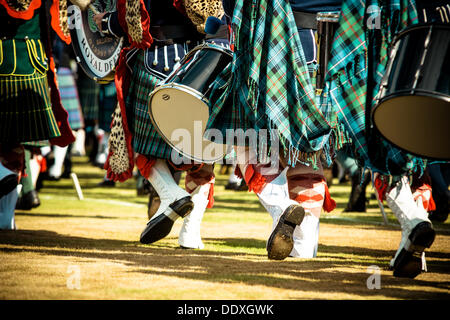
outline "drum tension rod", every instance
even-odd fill
[[[155,67],[158,63],[158,47],[159,46],[155,45],[154,55],[154,59],[153,64]]]

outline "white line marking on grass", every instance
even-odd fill
[[[145,204],[140,204],[128,202],[117,200],[99,199],[91,198],[84,198],[83,202],[94,202],[108,204],[115,205],[119,205],[128,207],[143,208],[147,207],[147,205]],[[45,200],[68,200],[79,201],[78,197],[72,196],[74,197],[66,196],[60,196],[46,195],[48,194],[41,195],[40,193],[39,197]]]

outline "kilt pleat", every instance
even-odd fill
[[[75,130],[82,128],[84,125],[80,102],[79,99],[78,92],[75,81],[72,71],[68,68],[59,68],[57,72],[57,76],[62,105],[67,110],[69,123],[72,129]]]
[[[148,97],[155,87],[161,80],[148,72],[144,65],[144,55],[142,51],[138,56],[135,64],[133,68],[133,73],[128,95],[126,99],[127,111],[127,115],[130,120],[130,129],[133,133],[133,143],[134,151],[140,154],[160,158],[169,159],[172,151],[172,149],[157,132],[150,119],[148,112]]]
[[[98,99],[99,93],[99,84],[95,81],[87,76],[81,69],[78,73],[77,85],[78,89],[79,97],[83,115],[85,121],[89,121],[98,120],[99,108],[99,103]]]
[[[29,76],[0,76],[0,142],[21,142],[45,140],[60,136],[60,132],[51,107],[48,83],[46,75],[37,73]]]
[[[116,83],[112,82],[108,84],[100,84],[99,105],[99,118],[98,120],[99,128],[107,132],[111,131],[110,125],[111,125],[112,114],[114,113],[115,108],[117,104],[117,94],[115,84]]]

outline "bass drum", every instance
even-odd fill
[[[427,24],[410,27],[400,32],[393,42],[392,48],[385,75],[382,81],[377,103],[372,111],[372,121],[378,131],[391,143],[409,153],[426,158],[442,160],[450,160],[450,48],[450,25]]]
[[[110,35],[106,35],[100,32],[93,18],[95,14],[93,10],[89,7],[82,11],[77,5],[71,5],[68,9],[70,33],[71,35],[73,48],[75,53],[77,62],[89,77],[100,83],[108,83],[114,80],[115,69],[123,43],[123,38],[118,38]],[[116,0],[95,0],[90,3],[98,12],[104,12],[114,10],[116,5]]]

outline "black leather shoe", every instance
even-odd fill
[[[99,187],[114,187],[115,185],[115,181],[111,180],[104,180],[96,185]]]
[[[404,247],[398,255],[394,263],[393,270],[393,275],[396,277],[414,278],[422,272],[422,253],[425,249],[430,247],[434,241],[435,237],[435,232],[431,224],[431,223],[425,221],[420,223],[412,230]]]
[[[293,240],[293,233],[296,226],[301,224],[303,220],[305,213],[304,209],[299,205],[290,205],[284,212],[281,216],[277,225],[269,238],[267,246],[268,258],[272,260],[282,260],[288,257],[293,248],[294,241]]]
[[[15,174],[11,174],[4,177],[4,178],[0,180],[0,198],[8,194],[16,188],[18,184],[18,176]]]
[[[36,190],[31,190],[33,191],[30,191],[18,198],[16,205],[16,209],[23,210],[30,210],[37,207],[41,204]]]
[[[166,210],[166,211],[154,217],[148,222],[146,227],[141,234],[140,238],[140,242],[144,244],[150,244],[162,239],[167,236],[170,232],[173,226],[174,222],[166,213],[169,215],[171,210]],[[179,216],[183,218],[187,216],[192,210],[194,206],[190,196],[187,196],[183,198],[176,201],[168,206]]]
[[[226,190],[236,190],[238,186],[238,184],[234,182],[228,182],[226,186],[225,187]]]

